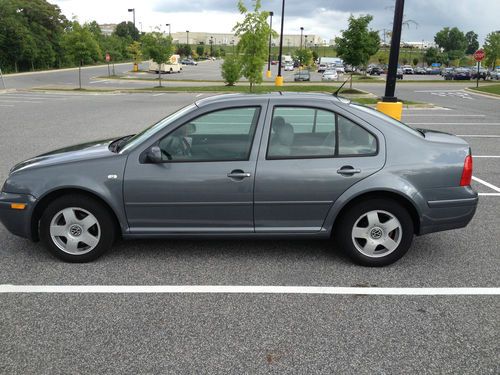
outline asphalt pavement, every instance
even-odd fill
[[[64,293],[15,293],[0,295],[0,373],[11,374],[156,373],[259,374],[500,374],[500,304],[498,295],[419,296],[345,295],[215,293],[211,294],[169,293],[132,294]],[[413,246],[404,258],[389,267],[374,269],[355,266],[328,241],[168,240],[144,240],[122,241],[96,262],[85,264],[66,264],[50,256],[40,244],[17,238],[0,226],[0,284],[27,285],[144,285],[309,286],[371,288],[469,288],[499,288],[500,192],[500,101],[464,91],[460,83],[409,83],[398,85],[397,95],[407,99],[435,103],[436,109],[404,109],[404,121],[417,127],[431,128],[459,134],[471,144],[474,160],[474,187],[481,195],[477,213],[467,228],[416,237]],[[0,181],[5,179],[11,166],[24,159],[66,145],[134,133],[183,106],[207,95],[199,93],[146,93],[142,94],[8,91],[0,93]],[[18,85],[50,84],[51,78],[18,76]],[[384,85],[370,83],[364,85],[378,96]],[[101,73],[92,69],[88,73],[88,83]]]

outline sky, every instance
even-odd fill
[[[127,12],[127,8],[136,8],[136,26],[144,31],[149,31],[160,26],[164,32],[168,29],[164,24],[171,23],[172,32],[196,31],[217,32],[230,32],[237,21],[242,18],[237,9],[237,0],[47,0],[51,3],[59,6],[69,20],[76,16],[80,22],[85,22],[95,20],[99,23],[118,23],[125,20],[132,21],[132,13]],[[432,41],[435,34],[445,26],[456,27],[465,32],[472,30],[478,33],[481,45],[488,33],[500,29],[500,0],[418,0],[405,0],[405,19],[410,20],[409,25],[403,29],[402,42]],[[284,34],[300,34],[300,27],[304,27],[304,34],[315,34],[328,41],[339,35],[341,31],[346,28],[349,15],[371,14],[374,18],[370,26],[375,30],[392,29],[395,0],[286,0]],[[278,31],[281,17],[281,0],[262,0],[262,9],[274,11],[273,28]],[[243,0],[247,7],[252,7],[252,0]]]

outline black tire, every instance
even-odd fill
[[[368,199],[359,202],[350,208],[340,217],[334,233],[334,239],[339,244],[341,249],[356,263],[364,266],[375,267],[385,266],[393,263],[400,259],[409,249],[413,240],[414,230],[412,218],[406,209],[398,203],[392,200],[386,199]],[[380,245],[380,252],[373,256],[368,256],[357,248],[363,246],[363,240],[366,246],[368,241],[361,239],[353,239],[353,232],[355,225],[362,226],[367,225],[366,233],[371,235],[371,231],[377,229],[369,224],[366,214],[375,211],[383,211],[376,215],[383,221],[391,215],[399,221],[401,227],[385,234],[385,229],[382,222],[382,236],[380,240],[389,237],[399,243],[394,250],[389,250]],[[383,255],[385,251],[388,255]],[[379,240],[373,240],[375,243]],[[385,215],[385,212],[390,214]]]
[[[100,256],[112,246],[115,236],[116,228],[114,220],[106,207],[101,203],[95,199],[85,195],[76,194],[62,196],[51,202],[43,212],[40,222],[40,237],[46,248],[55,256],[65,261],[75,263],[81,263],[93,261]],[[83,237],[73,237],[73,243],[76,243],[76,249],[64,251],[61,247],[68,246],[68,236],[52,236],[50,231],[51,225],[53,220],[59,220],[59,224],[61,228],[67,226],[65,215],[60,212],[68,208],[75,216],[75,224],[78,224],[90,214],[90,219],[95,219],[96,223],[87,229],[81,224],[79,234],[75,235]],[[84,232],[93,233],[95,243],[89,246],[84,242],[78,241],[78,239],[86,239],[82,236],[89,235]],[[74,228],[78,234],[78,226]]]

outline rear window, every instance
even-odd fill
[[[425,136],[422,133],[408,125],[393,118],[373,108],[353,103],[348,104],[357,109],[374,116],[385,121],[397,126],[402,127],[410,132],[423,137]]]

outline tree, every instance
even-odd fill
[[[196,52],[198,56],[203,56],[205,53],[204,46],[202,45],[198,45],[196,48]]]
[[[431,47],[426,50],[424,57],[424,61],[428,64],[426,65],[430,65],[434,63],[440,63],[442,64],[447,62],[447,56],[443,55],[438,48],[432,47]]]
[[[337,55],[342,58],[344,62],[354,67],[362,65],[362,66],[366,66],[371,56],[376,54],[379,49],[380,43],[380,38],[378,32],[373,30],[368,30],[368,24],[372,21],[373,17],[370,15],[361,16],[356,19],[352,14],[349,18],[349,25],[347,30],[343,30],[341,36],[336,38],[335,40],[337,47]]]
[[[68,63],[76,65],[81,64],[91,64],[99,61],[102,57],[99,45],[88,28],[81,26],[77,21],[73,21],[70,28],[68,30],[63,36],[61,41],[61,45],[65,54],[65,58]]]
[[[434,40],[439,47],[447,54],[448,61],[453,60],[461,59],[464,55],[467,47],[467,40],[463,32],[456,27],[451,28],[445,27],[435,35]]]
[[[241,77],[241,63],[238,57],[234,55],[229,55],[231,56],[226,57],[221,67],[221,74],[227,86],[233,86]]]
[[[127,51],[132,58],[133,58],[134,64],[138,65],[139,64],[141,63],[142,59],[142,54],[141,45],[138,41],[134,41],[127,47]]]
[[[485,40],[484,48],[486,57],[485,56],[487,65],[493,68],[497,65],[497,62],[500,58],[500,31],[496,31],[488,34]]]
[[[178,45],[176,52],[178,52],[176,53],[182,56],[188,57],[192,55],[192,50],[190,45],[188,44]]]
[[[414,66],[417,66],[419,62],[419,59],[415,57],[412,61]]]
[[[244,20],[236,24],[233,30],[240,39],[237,45],[237,53],[241,55],[241,60],[242,75],[248,79],[251,92],[254,85],[262,82],[262,70],[268,56],[268,46],[269,36],[272,31],[273,36],[278,36],[275,32],[271,30],[267,20],[270,12],[265,11],[260,11],[261,5],[261,0],[256,0],[253,12],[249,12],[247,8],[243,5],[243,0],[238,0],[238,8],[241,14],[244,15]]]
[[[313,57],[313,53],[308,49],[302,48],[304,49],[299,49],[294,52],[294,60],[298,60],[300,64],[304,66],[308,66],[312,65]]]
[[[171,56],[172,52],[172,38],[169,36],[165,37],[162,33],[158,32],[151,32],[143,35],[142,40],[142,48],[144,55],[148,58],[153,60],[159,66],[158,70],[159,76],[159,85],[161,88],[161,65],[167,62]]]
[[[465,53],[470,55],[474,53],[479,47],[478,36],[479,35],[472,31],[470,31],[465,34],[466,42],[467,40],[467,45]]]
[[[134,26],[133,22],[128,21],[128,22],[123,21],[117,25],[113,34],[119,37],[124,38],[129,38],[132,40],[138,40],[140,35],[139,30]]]

